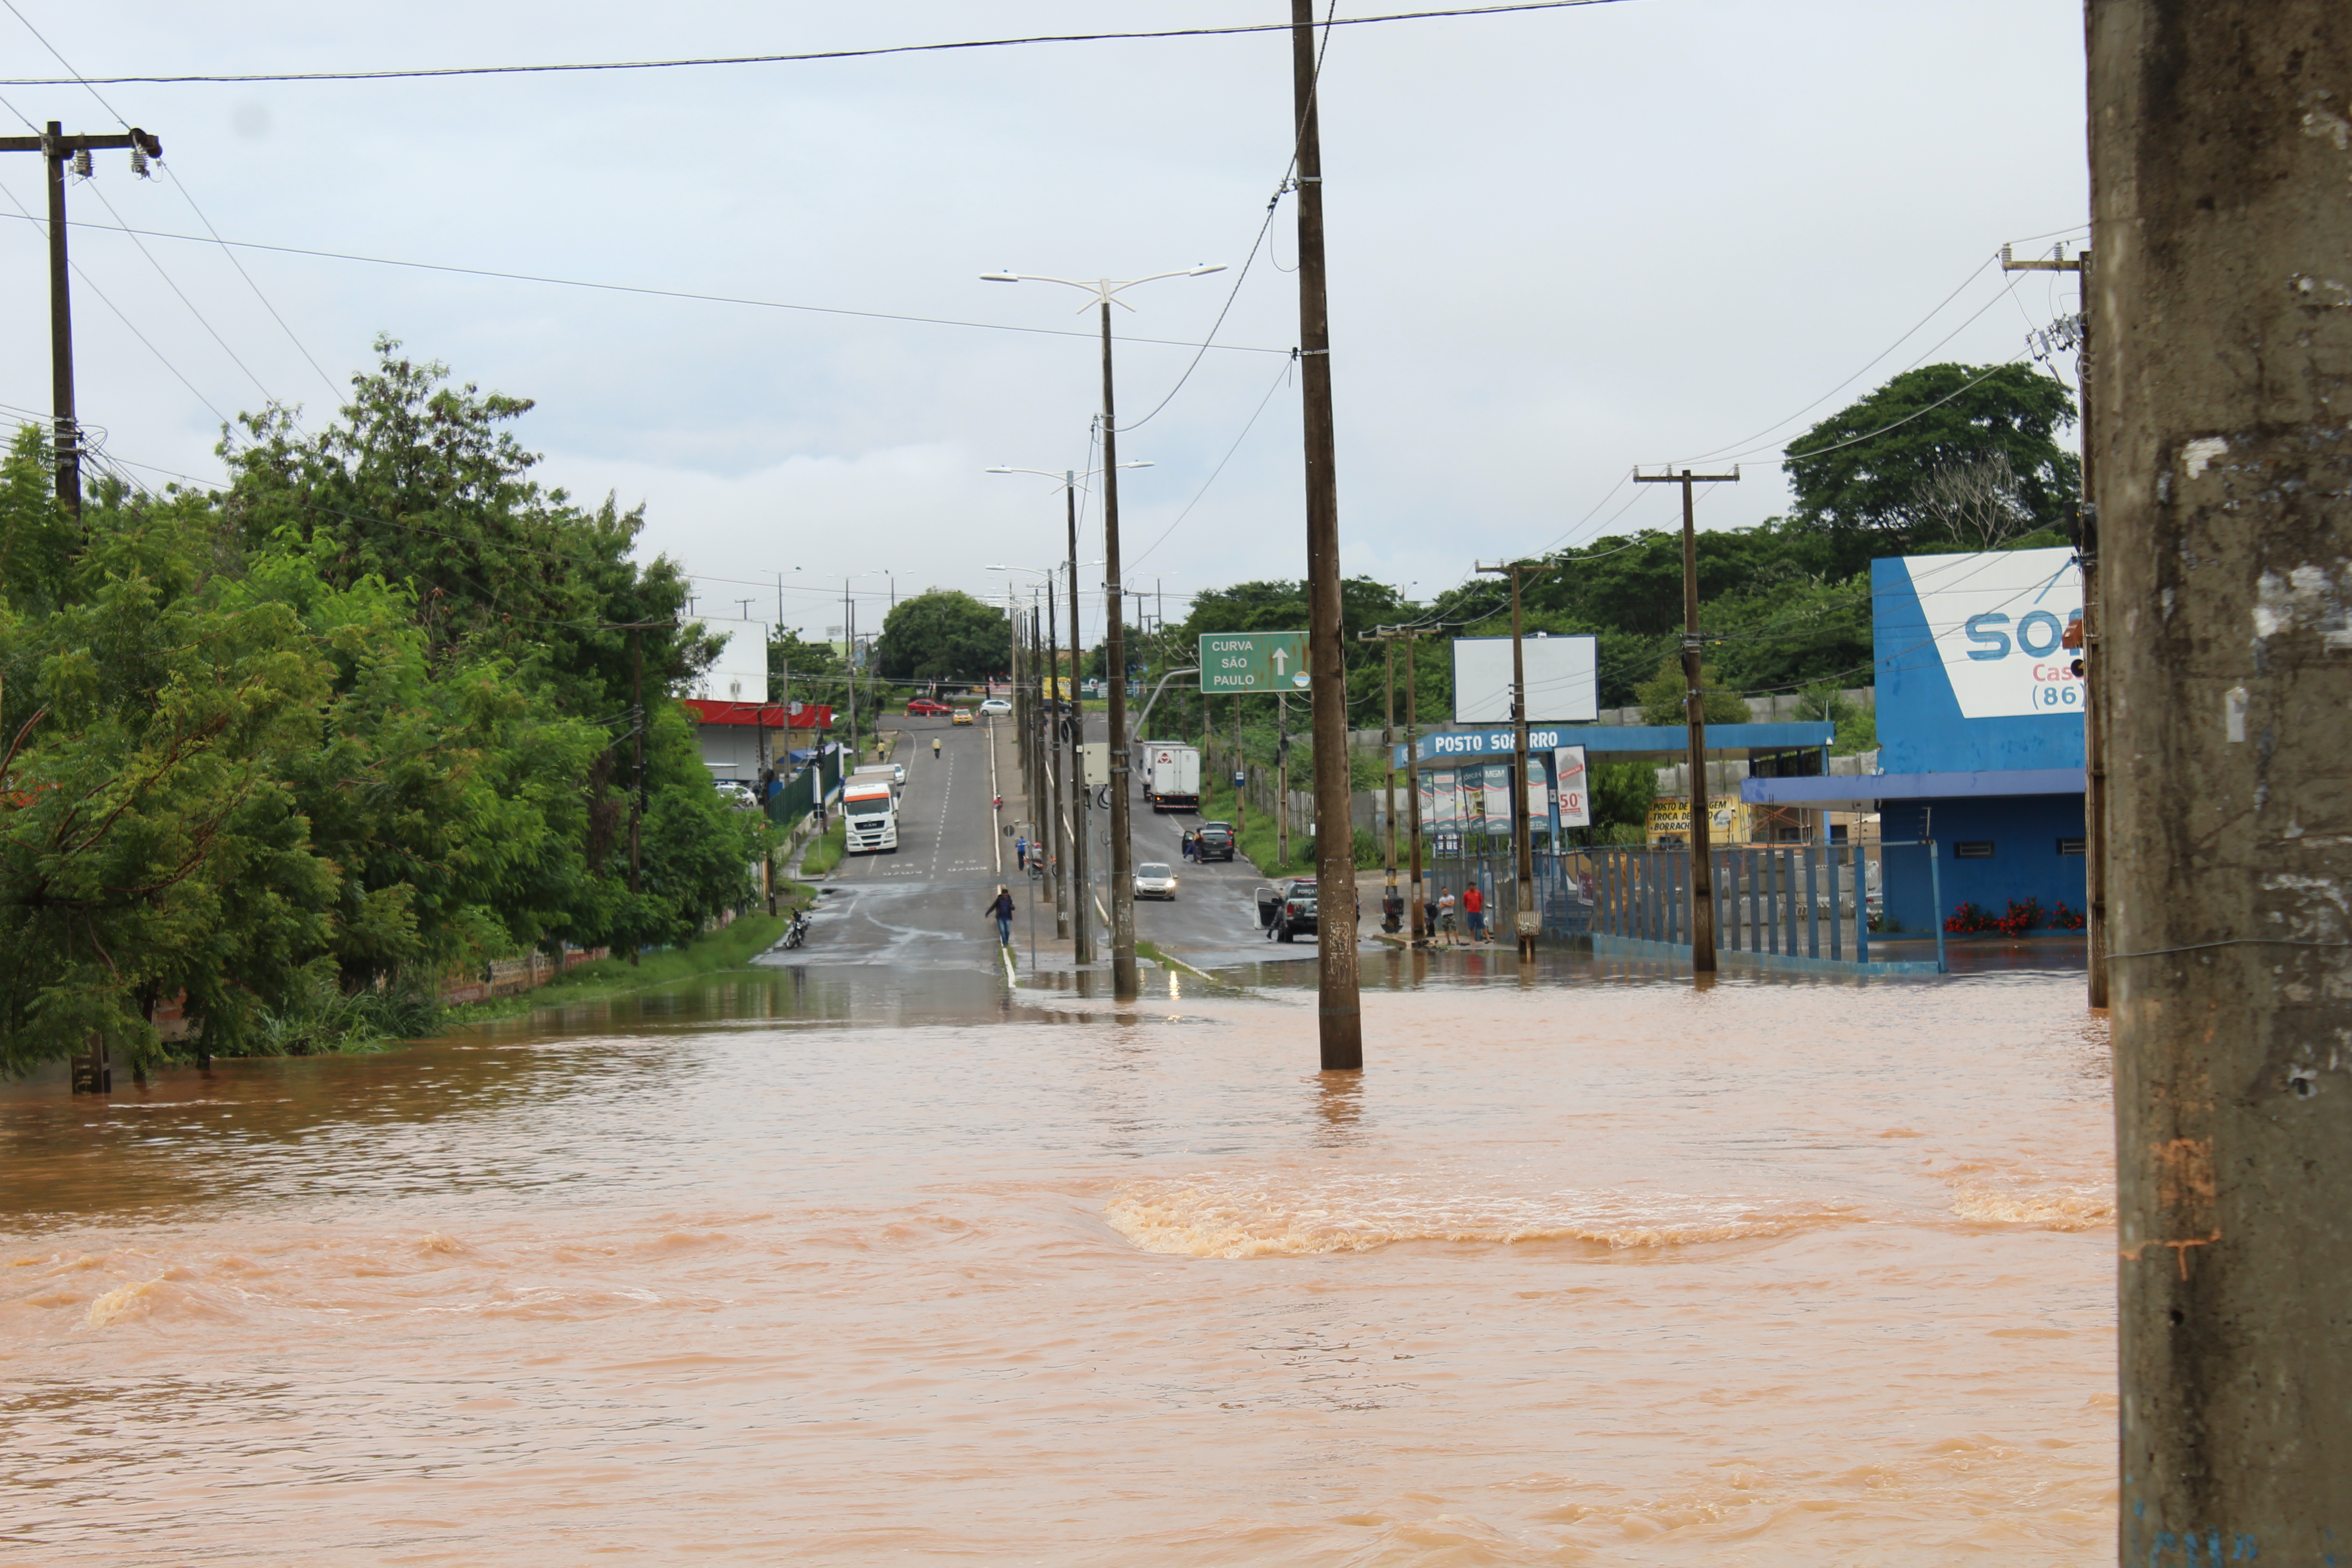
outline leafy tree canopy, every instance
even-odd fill
[[[876,647],[877,671],[887,679],[978,679],[1010,668],[1012,637],[1005,612],[959,590],[933,589],[899,602],[888,614]]]
[[[2059,525],[2065,504],[2079,491],[2080,462],[2053,438],[2075,420],[2074,399],[2064,385],[2026,365],[1975,366],[1944,363],[1905,372],[1788,444],[1787,473],[1797,498],[1797,523],[1832,535],[1870,540],[1873,552],[1884,554],[1936,544],[1993,549],[2021,534]]]

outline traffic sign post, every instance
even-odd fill
[[[1307,634],[1302,631],[1262,632],[1206,634],[1199,637],[1200,691],[1209,694],[1243,694],[1307,690],[1311,683],[1307,663]]]

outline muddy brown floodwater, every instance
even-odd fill
[[[2083,1013],[2080,975],[2010,972],[1924,983],[1683,984],[1555,973],[1541,985],[1439,984],[1367,994],[1368,1070],[1359,1081],[1315,1075],[1312,993],[1153,996],[1136,1011],[964,975],[914,991],[808,971],[726,981],[373,1058],[241,1063],[92,1103],[16,1091],[0,1098],[0,1394],[5,1413],[0,1559],[13,1563],[442,1563],[994,1562],[1086,1564],[2083,1564],[2112,1552],[2114,1398],[2109,1089],[2105,1029]]]

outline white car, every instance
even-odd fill
[[[714,780],[717,790],[730,804],[742,809],[756,809],[758,803],[757,797],[752,790],[740,782],[730,780]]]
[[[1160,898],[1172,900],[1176,896],[1178,879],[1171,867],[1163,863],[1145,863],[1137,868],[1134,877],[1134,895],[1139,898]]]
[[[990,698],[983,700],[979,706],[979,711],[983,714],[992,715],[1009,715],[1013,710],[1013,705],[1008,700],[998,698]]]

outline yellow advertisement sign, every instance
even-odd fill
[[[1689,800],[1679,796],[1656,799],[1650,807],[1646,824],[1648,842],[1652,847],[1685,846],[1689,837]],[[1717,796],[1708,801],[1710,842],[1717,846],[1748,842],[1751,834],[1750,807],[1737,796]]]

